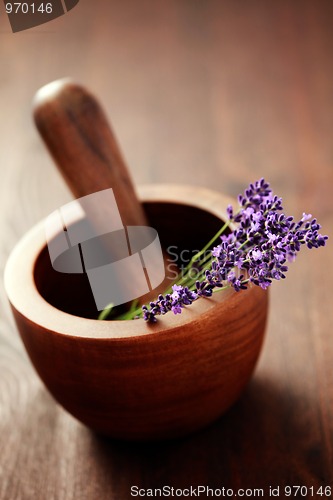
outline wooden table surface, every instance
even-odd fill
[[[16,241],[36,222],[72,198],[37,135],[31,119],[31,100],[38,87],[59,77],[70,76],[85,84],[99,96],[110,116],[136,183],[173,182],[205,186],[235,196],[251,181],[265,175],[279,195],[283,196],[285,209],[299,217],[305,211],[316,215],[323,226],[323,232],[332,236],[333,218],[333,2],[329,0],[260,1],[244,2],[217,0],[127,0],[95,1],[82,0],[76,8],[63,17],[33,30],[12,34],[1,3],[0,32],[0,240],[1,276],[7,258]],[[239,402],[212,426],[179,441],[150,444],[134,444],[115,442],[97,437],[58,406],[44,388],[28,359],[14,325],[1,281],[0,354],[0,500],[131,499],[130,487],[155,488],[165,485],[176,488],[205,485],[215,488],[264,488],[264,498],[269,498],[269,486],[301,485],[314,488],[314,497],[308,489],[308,498],[323,498],[315,493],[320,486],[333,486],[333,342],[332,287],[333,277],[332,240],[325,249],[302,253],[290,271],[287,281],[272,286],[270,316],[264,348],[255,375]]]

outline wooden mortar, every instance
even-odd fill
[[[178,437],[199,429],[215,420],[237,400],[252,375],[262,345],[267,315],[268,293],[253,285],[246,291],[237,292],[229,290],[214,294],[212,298],[200,299],[185,309],[181,315],[166,314],[153,325],[145,323],[142,319],[129,321],[100,321],[89,319],[92,305],[91,293],[84,282],[84,275],[67,275],[55,272],[49,262],[42,221],[20,241],[10,256],[5,271],[5,286],[19,331],[30,358],[40,377],[55,399],[70,413],[89,427],[114,438],[130,440],[152,440]],[[161,185],[144,187],[139,190],[150,224],[158,230],[165,249],[170,245],[187,250],[202,248],[223,223],[229,199],[218,193],[194,187]]]

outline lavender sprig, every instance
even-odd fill
[[[282,199],[274,195],[268,184],[263,178],[246,188],[244,195],[239,195],[238,200],[240,207],[235,214],[232,205],[227,206],[228,221],[207,245],[191,261],[192,266],[219,237],[221,241],[211,252],[211,258],[207,265],[207,259],[201,262],[206,262],[202,278],[194,281],[185,275],[179,283],[172,286],[172,292],[161,295],[148,306],[142,306],[141,314],[147,322],[156,322],[156,316],[165,314],[170,311],[176,314],[180,314],[185,306],[189,306],[200,297],[209,297],[216,291],[231,287],[238,291],[247,289],[249,281],[266,290],[274,280],[284,279],[288,270],[287,262],[292,262],[304,244],[310,249],[324,246],[329,236],[319,234],[320,225],[312,216],[304,213],[300,221],[295,222],[293,216],[287,216],[283,213]],[[236,228],[228,235],[222,234],[232,221]]]

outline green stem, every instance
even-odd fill
[[[102,310],[98,317],[98,320],[104,320],[108,318],[112,311],[114,307],[114,305],[115,304],[111,303],[107,306],[106,306],[104,310]]]
[[[208,259],[205,259],[201,262],[203,263],[208,260],[201,270],[200,271],[194,278],[190,276],[188,276],[186,281],[184,283],[185,286],[188,286],[188,288],[191,288],[196,282],[197,281],[204,277],[204,275],[205,271],[211,267],[211,263],[212,259],[210,255],[209,261]]]
[[[229,219],[202,249],[194,255],[188,264],[182,272],[184,275],[179,281],[179,274],[177,277],[167,290],[165,293],[171,293],[173,284],[183,285],[188,278],[187,274],[194,264],[212,245],[223,233],[229,226],[231,221]],[[207,255],[203,261],[204,263],[207,258]],[[209,254],[208,258],[212,257]]]
[[[115,318],[117,320],[123,320],[132,319],[138,314],[136,313],[142,312],[141,307],[140,308],[136,307],[138,306],[138,301],[137,299],[132,302],[129,310],[124,313],[120,315]]]

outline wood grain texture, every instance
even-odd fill
[[[250,181],[264,175],[283,198],[285,209],[298,215],[304,210],[317,215],[330,237],[333,225],[332,195],[333,175],[333,60],[333,3],[329,0],[222,2],[127,0],[92,2],[82,0],[71,13],[43,27],[13,35],[5,15],[0,15],[0,106],[2,114],[0,129],[0,190],[1,270],[14,244],[33,224],[72,198],[40,142],[31,120],[31,100],[37,89],[48,82],[67,75],[87,85],[105,103],[136,183],[157,182],[191,183],[235,195]],[[159,445],[132,445],[108,441],[94,435],[56,405],[41,384],[25,354],[1,287],[0,346],[0,499],[129,499],[132,483],[148,488],[169,484],[175,487],[203,484],[239,488],[292,484],[315,486],[333,484],[333,428],[332,251],[328,248],[299,256],[286,281],[272,287],[270,319],[263,353],[254,377],[244,396],[219,422],[188,438]]]
[[[268,311],[268,293],[253,285],[245,292],[236,293],[232,290],[198,301],[180,315],[166,315],[153,325],[139,321],[98,321],[90,289],[85,275],[65,274],[55,272],[51,264],[45,240],[44,223],[39,223],[18,244],[12,253],[5,270],[5,287],[23,343],[38,374],[57,401],[73,415],[95,431],[116,439],[142,441],[180,438],[204,427],[220,417],[238,398],[251,377],[262,346]],[[155,227],[168,248],[172,247],[180,253],[202,247],[225,223],[225,209],[230,199],[212,191],[193,187],[152,186],[146,190],[144,198],[150,223]],[[195,218],[198,229],[194,233],[190,222]],[[89,313],[91,309],[95,312],[92,319]],[[180,222],[170,226],[170,220]]]
[[[147,220],[142,207],[137,197],[129,172],[104,112],[99,102],[86,88],[69,80],[65,79],[53,82],[41,88],[36,95],[34,101],[34,117],[36,125],[44,141],[75,198],[80,198],[102,190],[112,188],[122,220],[123,225],[147,225]],[[98,203],[90,217],[92,224],[98,229],[101,225],[105,227],[105,219],[113,219],[112,208],[107,205]]]

